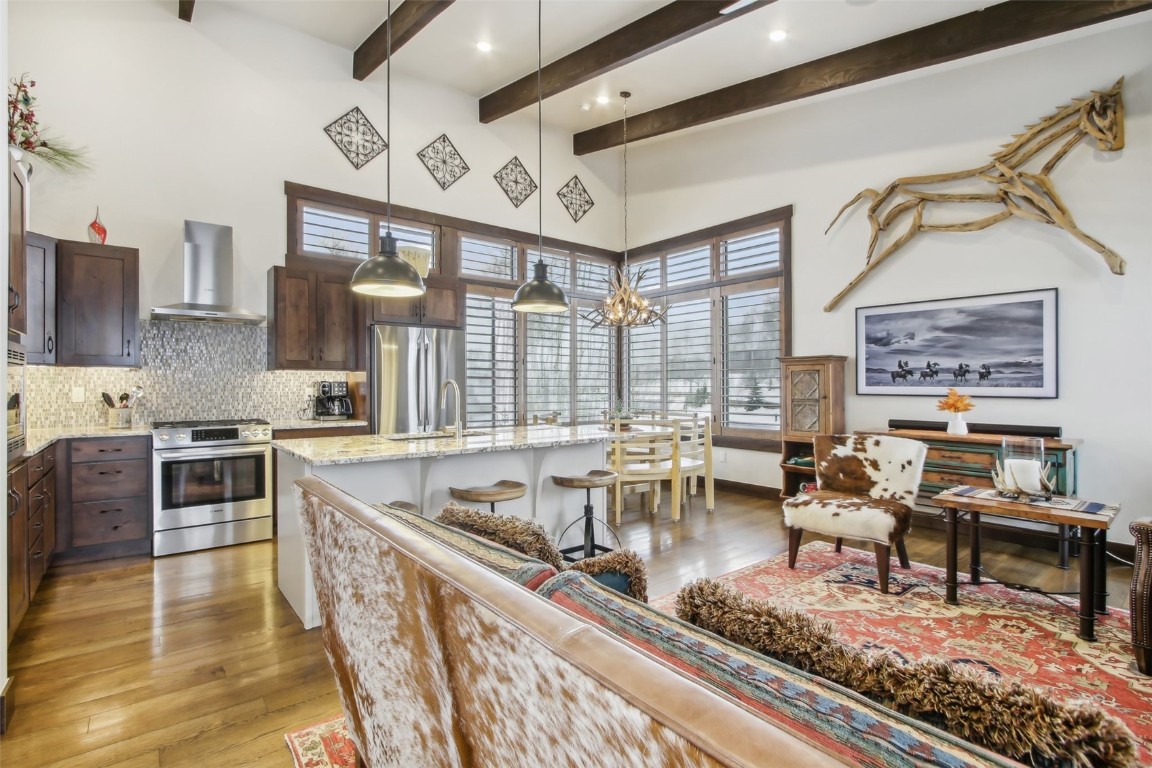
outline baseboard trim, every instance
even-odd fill
[[[9,677],[6,682],[2,691],[0,691],[0,735],[7,732],[15,709],[14,690],[14,677]]]
[[[771,500],[779,500],[780,496],[780,489],[762,486],[735,481],[719,479],[714,480],[716,489],[735,492]]]

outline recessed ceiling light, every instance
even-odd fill
[[[601,95],[596,98],[596,102],[601,105],[607,105],[610,101],[609,97],[605,95]]]
[[[787,31],[782,29],[771,30],[768,36],[769,40],[776,42],[780,42],[784,40],[788,37]]]
[[[492,51],[492,46],[490,42],[484,41],[480,41],[475,44],[477,48],[480,52],[487,53]]]
[[[590,111],[591,107],[591,105],[590,104],[585,102],[581,104],[581,108],[580,106],[581,111]]]

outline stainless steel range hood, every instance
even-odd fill
[[[266,317],[233,306],[233,240],[232,227],[185,220],[184,228],[184,279],[183,287],[184,303],[151,308],[151,319],[228,323],[257,325],[265,321]]]

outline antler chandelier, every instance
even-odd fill
[[[642,268],[637,272],[634,285],[628,263],[628,177],[627,132],[627,100],[632,94],[624,90],[620,94],[624,101],[623,138],[624,257],[622,266],[616,268],[614,276],[607,281],[611,290],[600,306],[581,316],[597,327],[602,325],[628,327],[646,326],[657,322],[666,322],[665,310],[653,305],[639,293],[638,288],[648,270]]]

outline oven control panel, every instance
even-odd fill
[[[266,424],[251,424],[249,425],[201,427],[179,426],[165,426],[152,429],[155,449],[167,448],[204,447],[226,445],[241,445],[267,443],[271,441],[272,431],[271,426]]]

